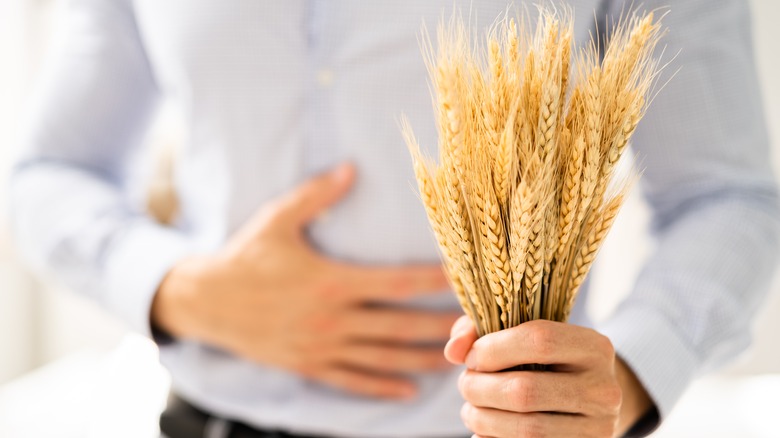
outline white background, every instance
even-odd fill
[[[29,275],[18,263],[8,234],[6,220],[0,214],[0,384],[15,378],[43,364],[83,351],[106,351],[115,347],[126,332],[122,325],[99,311],[90,303],[66,291],[43,286],[44,282]],[[46,0],[0,0],[0,206],[5,204],[8,163],[25,98],[35,74],[47,33],[50,29],[51,2]],[[640,199],[632,199],[622,215],[601,256],[594,280],[597,295],[590,309],[598,316],[605,313],[630,286],[637,268],[647,247],[647,241],[641,237],[646,218]],[[780,135],[780,65],[780,27],[776,24],[780,13],[780,2],[769,0],[753,0],[757,60],[764,92],[766,112],[775,146],[773,159],[776,169],[780,170],[780,151],[777,141]],[[732,367],[722,372],[729,375],[757,375],[771,373],[780,374],[780,351],[776,340],[780,334],[780,289],[776,281],[772,294],[756,323],[754,347]],[[750,393],[720,384],[709,384],[694,391],[694,396],[737,399]],[[687,417],[692,421],[697,417],[692,413]]]

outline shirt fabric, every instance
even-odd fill
[[[216,250],[259,206],[318,172],[348,159],[358,167],[358,182],[346,199],[308,230],[313,244],[328,256],[363,264],[402,264],[439,260],[421,203],[415,194],[412,165],[398,128],[400,114],[407,114],[423,147],[434,154],[437,142],[426,71],[418,42],[422,23],[432,30],[458,4],[482,30],[506,10],[509,1],[396,0],[392,1],[314,0],[257,1],[253,0],[71,0],[23,130],[22,153],[12,178],[12,211],[16,236],[27,259],[77,290],[90,296],[140,332],[149,334],[149,306],[162,276],[185,255]],[[749,344],[749,323],[763,297],[778,256],[778,193],[769,163],[769,146],[754,65],[747,0],[643,1],[644,9],[672,5],[663,23],[670,29],[661,44],[674,59],[659,80],[661,84],[676,73],[654,100],[634,136],[633,147],[645,169],[642,188],[652,210],[656,246],[628,299],[597,329],[608,336],[648,390],[664,418],[691,380],[731,359]],[[181,340],[161,348],[161,359],[172,374],[174,390],[206,410],[253,425],[307,434],[365,437],[467,435],[458,415],[461,400],[455,385],[460,370],[417,376],[421,396],[410,402],[372,400],[337,391],[278,369],[267,368],[198,342]],[[177,163],[175,182],[181,204],[181,219],[172,228],[156,224],[132,198],[131,164],[158,101],[169,98],[187,121],[187,139]],[[586,44],[597,28],[609,31],[607,16],[618,17],[633,2],[573,0],[577,44]],[[458,308],[450,292],[417,305],[441,309]],[[572,322],[586,324],[581,308],[587,296],[584,290]]]

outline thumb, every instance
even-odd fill
[[[451,331],[451,337],[444,349],[444,356],[450,362],[457,365],[465,363],[465,357],[478,337],[473,323],[468,316],[463,315],[454,324]]]
[[[345,196],[354,183],[355,175],[355,167],[349,163],[344,163],[331,170],[316,176],[301,184],[291,192],[282,196],[279,204],[278,219],[287,226],[298,227],[304,226]]]

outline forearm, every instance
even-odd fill
[[[160,94],[137,29],[132,1],[83,0],[69,3],[63,11],[62,22],[30,104],[20,135],[20,157],[13,171],[11,201],[14,233],[25,258],[40,270],[46,271],[75,291],[88,295],[141,332],[149,332],[149,307],[160,280],[175,262],[189,251],[189,240],[176,230],[158,225],[128,200],[126,175],[131,156],[141,142]]]
[[[697,205],[659,230],[657,251],[650,258],[638,280],[634,290],[609,320],[598,326],[599,331],[609,336],[618,352],[638,376],[658,408],[661,418],[667,415],[690,381],[703,372],[721,366],[748,346],[750,322],[765,294],[778,257],[778,217],[776,200],[768,189],[765,194],[735,191],[703,196]]]
[[[123,194],[114,186],[100,177],[78,167],[68,166],[66,162],[46,162],[37,160],[27,162],[13,174],[11,196],[13,229],[24,258],[38,270],[47,273],[76,292],[87,295],[138,331],[148,333],[148,310],[157,284],[173,263],[189,251],[189,244],[184,236],[174,230],[160,226],[139,212],[133,212],[125,202]]]

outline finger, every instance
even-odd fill
[[[341,265],[345,285],[354,292],[353,297],[358,300],[392,301],[407,300],[413,297],[421,295],[437,294],[449,288],[447,278],[441,265],[428,265],[393,267],[366,267],[350,265]]]
[[[542,320],[527,322],[515,327],[486,335],[475,341],[466,358],[466,364],[470,369],[487,372],[504,370],[518,365],[533,364],[560,365],[562,370],[586,369],[602,361],[614,361],[614,350],[608,338],[593,330],[564,323]]]
[[[460,315],[456,313],[448,313],[433,311],[385,308],[358,308],[346,312],[341,320],[342,331],[340,335],[355,339],[377,342],[412,343],[427,344],[434,343],[443,344],[447,339],[449,328]]]
[[[475,407],[467,402],[461,410],[461,418],[466,426],[468,428],[479,436],[504,437],[571,437],[575,436],[580,437],[596,436],[603,437],[612,436],[614,426],[610,426],[610,421],[600,422],[581,416],[562,414],[532,413],[514,413],[492,409]]]
[[[286,227],[298,228],[310,222],[338,201],[343,198],[354,183],[355,175],[355,169],[352,164],[346,163],[338,166],[330,171],[323,173],[308,180],[298,186],[289,193],[281,197],[276,204],[278,208],[274,217],[276,223]]]
[[[476,330],[475,329],[474,324],[472,320],[466,315],[462,315],[462,316],[458,318],[452,326],[450,333],[450,338],[459,337]]]
[[[446,345],[444,351],[445,358],[454,364],[463,364],[465,360],[466,355],[473,344],[478,338],[474,325],[470,318],[464,315],[453,325],[451,332],[451,338]]]
[[[441,355],[439,348],[408,347],[371,344],[349,344],[337,349],[331,357],[338,363],[343,364],[351,368],[363,369],[372,373],[399,374],[428,372],[441,370],[450,366]]]
[[[412,382],[404,378],[385,376],[379,376],[339,366],[326,366],[310,373],[306,376],[335,388],[351,393],[370,397],[392,399],[412,399],[417,393],[417,388]]]
[[[567,373],[523,371],[516,372],[484,373],[468,370],[462,373],[458,382],[458,388],[464,399],[474,406],[521,413],[544,412],[557,412],[573,414],[586,414],[600,411],[594,406],[600,399],[600,390],[600,386],[589,387],[587,380],[580,375]]]

